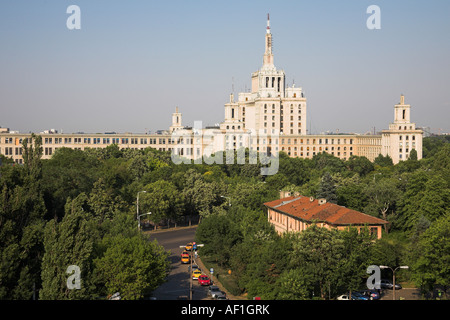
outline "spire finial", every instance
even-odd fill
[[[269,12],[267,15],[267,25],[266,32],[269,33],[270,33],[270,21]]]

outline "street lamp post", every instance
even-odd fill
[[[143,190],[145,191],[139,191],[137,194],[137,214],[138,226],[138,230],[140,230],[140,223],[139,208],[139,194],[141,193],[145,193],[148,191]]]
[[[380,266],[380,269],[387,269],[387,268],[391,270],[393,274],[393,300],[396,300],[395,285],[396,285],[395,280],[395,272],[399,269],[409,269],[409,266],[400,266],[394,269],[388,266]]]

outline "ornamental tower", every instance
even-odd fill
[[[405,98],[403,94],[400,97],[400,102],[394,106],[394,122],[389,125],[389,130],[382,130],[382,149],[381,151],[384,156],[388,155],[392,158],[394,165],[400,161],[408,159],[412,149],[416,150],[418,159],[422,159],[422,141],[423,131],[416,129],[416,125],[410,121],[410,111],[411,107],[409,104],[405,104]]]

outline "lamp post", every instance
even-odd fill
[[[380,269],[387,269],[387,268],[391,270],[393,274],[393,300],[396,300],[395,287],[396,283],[395,282],[395,272],[399,269],[409,269],[409,266],[400,266],[394,269],[388,266],[380,266]]]
[[[143,190],[145,191],[139,191],[137,194],[137,214],[138,226],[138,230],[140,230],[140,223],[139,208],[139,194],[141,193],[145,193],[148,191]]]

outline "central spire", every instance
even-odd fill
[[[270,28],[270,18],[268,13],[267,15],[267,21],[266,34],[265,39],[266,37],[265,46],[265,51],[263,59],[263,66],[273,66],[273,62],[272,45],[272,36]]]

